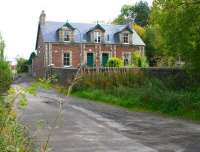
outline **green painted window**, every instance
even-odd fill
[[[102,53],[102,65],[105,66],[106,66],[109,58],[109,54],[107,53]]]
[[[93,55],[94,57],[93,53],[87,53],[87,66],[93,66],[94,64],[94,58]]]

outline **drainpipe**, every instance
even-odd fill
[[[82,42],[82,35],[79,29],[77,28],[75,29],[79,32],[80,38],[80,68],[83,64],[83,55]]]

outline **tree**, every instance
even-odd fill
[[[3,39],[1,35],[1,32],[0,35],[0,60],[3,60],[4,58],[4,52],[5,44]]]
[[[115,24],[126,24],[130,22],[131,22],[130,16],[132,18],[136,17],[135,18],[135,23],[139,25],[144,27],[145,26],[147,25],[150,12],[150,9],[147,2],[145,1],[141,1],[139,2],[134,5],[124,5],[121,10],[121,14],[112,22]]]
[[[165,45],[167,49],[166,50],[167,54],[175,57],[180,56],[185,62],[185,67],[192,72],[190,73],[199,77],[200,75],[200,52],[199,54],[200,48],[200,25],[199,27],[200,19],[200,1],[198,0],[181,0],[171,1],[155,0],[153,4],[152,14],[151,17],[151,21],[153,25],[159,25],[161,34],[164,40]]]
[[[166,58],[167,58],[165,53],[165,49],[166,49],[164,45],[164,41],[162,36],[160,32],[160,27],[157,25],[149,25],[146,29],[144,39],[146,45],[146,49],[145,50],[148,61],[150,66],[159,66],[157,65],[164,66],[160,63],[159,63],[161,59]]]
[[[20,57],[21,58],[17,58],[17,65],[16,70],[17,68],[17,73],[21,73],[28,72],[28,60],[25,59]]]
[[[135,23],[141,26],[146,26],[148,24],[148,20],[150,12],[150,9],[147,2],[145,1],[139,1],[141,2],[137,3],[136,4],[133,8],[133,15],[136,14]]]
[[[34,52],[32,52],[29,58],[28,63],[30,66],[32,63],[32,59],[36,57],[36,53]]]
[[[133,28],[137,33],[137,35],[138,33],[140,37],[144,40],[145,36],[145,28],[144,28],[139,25],[135,24],[134,23]]]

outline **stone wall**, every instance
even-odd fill
[[[58,83],[62,85],[70,84],[77,72],[77,69],[75,68],[51,68],[49,72],[51,73],[49,74],[56,76],[57,80],[58,78]]]
[[[155,77],[159,79],[165,79],[171,77],[178,77],[183,80],[184,79],[186,79],[186,74],[184,70],[179,68],[141,68],[142,71],[144,71],[145,75],[151,76]]]

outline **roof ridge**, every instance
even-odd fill
[[[118,25],[120,24],[116,24],[102,23],[94,23],[80,22],[69,22],[68,20],[68,23],[73,24],[87,24],[94,25],[94,26],[98,24],[100,25],[107,26],[118,26],[122,27],[123,26],[127,26],[127,24],[122,24]],[[66,22],[62,21],[52,21],[50,20],[45,22],[58,23],[63,23],[63,24],[67,22],[66,20]]]

